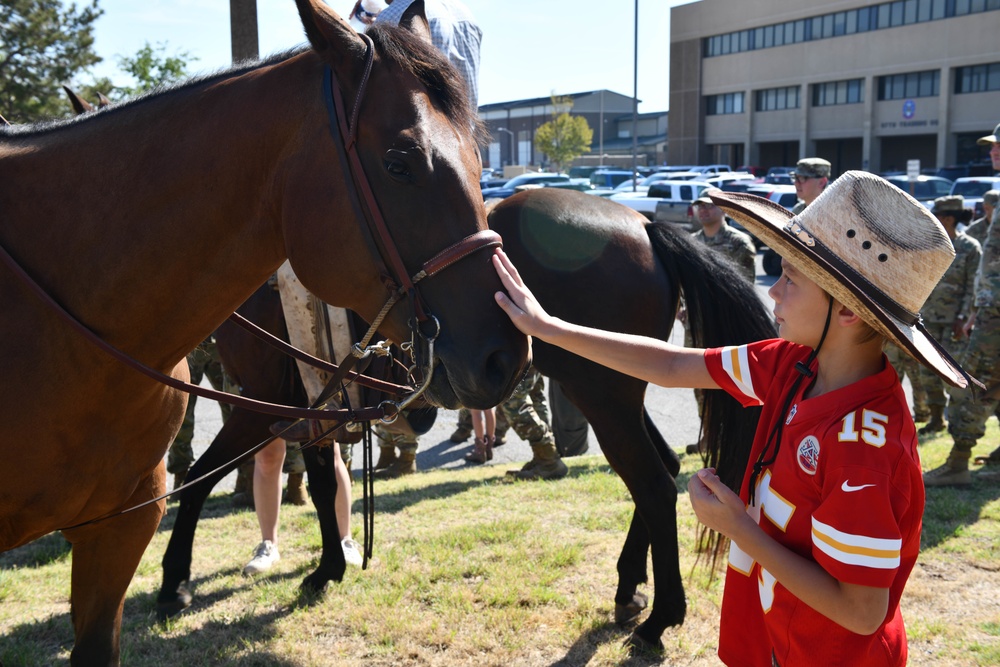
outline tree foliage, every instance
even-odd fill
[[[123,97],[132,96],[188,78],[188,63],[198,59],[187,52],[181,52],[173,56],[166,55],[166,43],[160,43],[154,48],[147,41],[133,57],[117,56],[116,58],[119,69],[133,77],[137,85],[130,87],[121,87],[117,89]]]
[[[97,0],[81,5],[65,6],[60,0],[0,0],[0,107],[0,112],[12,122],[19,123],[33,122],[48,117],[64,115],[69,105],[59,86],[102,59],[94,51],[93,23],[102,13]]]
[[[549,157],[555,168],[560,169],[582,154],[589,152],[593,137],[593,131],[583,116],[571,116],[569,110],[573,107],[571,98],[552,96],[553,119],[537,128],[535,135],[535,147]]]

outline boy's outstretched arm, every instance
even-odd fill
[[[505,253],[498,249],[493,256],[493,263],[508,294],[497,292],[494,298],[519,330],[529,335],[631,376],[665,387],[717,388],[705,364],[703,350],[681,347],[653,338],[606,331],[572,324],[548,314],[536,300]]]
[[[745,503],[717,477],[713,469],[705,468],[691,477],[688,484],[689,496],[694,510],[701,523],[731,539],[746,553],[777,579],[781,585],[807,605],[848,630],[861,635],[870,635],[880,627],[888,611],[889,589],[872,587],[842,582],[832,576],[816,562],[802,557],[776,541],[761,529],[746,511]]]

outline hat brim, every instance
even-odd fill
[[[978,145],[990,145],[1000,142],[996,134],[992,134],[980,138],[976,141]]]
[[[914,325],[905,322],[890,313],[867,292],[865,287],[847,275],[843,269],[834,265],[795,235],[786,230],[786,226],[795,216],[787,209],[769,200],[751,194],[722,192],[712,195],[712,199],[729,215],[838,301],[850,309],[903,350],[933,370],[951,385],[963,388],[968,385],[965,375],[952,361],[944,357],[928,336]]]

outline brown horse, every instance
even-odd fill
[[[480,169],[475,118],[459,75],[426,39],[426,27],[371,30],[368,42],[318,0],[296,0],[311,48],[226,72],[61,123],[0,130],[0,245],[13,259],[0,268],[0,416],[5,429],[0,451],[0,550],[11,549],[60,528],[73,545],[72,614],[76,638],[71,661],[76,665],[118,664],[121,612],[126,588],[164,510],[162,500],[121,516],[114,514],[165,492],[163,456],[183,416],[186,398],[113,359],[78,332],[15,271],[18,264],[45,293],[106,342],[151,368],[178,378],[187,377],[185,354],[223,321],[287,256],[304,284],[323,299],[374,319],[388,296],[433,257],[487,227],[477,182]],[[414,312],[441,323],[435,349],[439,363],[427,395],[443,405],[492,406],[509,394],[527,363],[527,342],[490,302],[500,284],[490,265],[488,247],[461,245],[470,255],[417,285],[388,315],[380,329],[397,341],[408,339]],[[370,231],[368,222],[380,209],[393,242]],[[354,120],[345,134],[337,125],[344,118]],[[375,197],[353,195],[369,187]],[[338,95],[347,102],[336,114]]]

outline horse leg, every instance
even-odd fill
[[[305,577],[301,585],[302,589],[309,594],[318,594],[322,592],[329,581],[342,581],[346,566],[341,541],[335,506],[337,491],[337,482],[334,469],[335,448],[331,446],[315,446],[302,450],[306,467],[309,493],[315,506],[320,527],[322,546],[320,561],[315,571]]]
[[[204,503],[216,484],[236,467],[230,465],[181,492],[177,515],[167,548],[162,559],[163,577],[156,604],[157,616],[162,619],[175,615],[190,606],[192,600],[190,576],[194,536]],[[193,480],[232,460],[255,444],[271,437],[268,428],[274,417],[237,408],[226,421],[209,447],[190,469],[187,479]]]
[[[161,501],[93,525],[66,531],[65,535],[72,544],[71,613],[76,639],[71,655],[71,664],[79,667],[114,666],[119,664],[121,617],[126,592],[143,554],[158,526],[165,509],[165,502]],[[151,477],[146,479],[122,506],[131,507],[165,492],[165,467],[161,462]]]
[[[619,562],[619,583],[616,593],[616,616],[636,618],[644,601],[635,588],[646,579],[645,557],[647,545],[651,548],[655,593],[651,613],[635,630],[630,641],[634,646],[662,649],[661,636],[666,627],[682,624],[686,613],[686,604],[679,564],[676,518],[677,488],[659,449],[665,445],[658,433],[653,437],[647,427],[643,403],[644,385],[633,380],[624,381],[617,375],[606,380],[569,383],[562,381],[567,394],[588,418],[609,462],[625,483],[636,505],[636,511]],[[676,465],[667,458],[667,464]],[[642,520],[639,526],[636,517]]]

